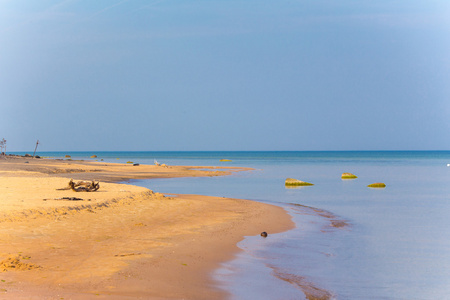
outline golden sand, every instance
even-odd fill
[[[221,262],[231,259],[238,250],[235,244],[248,235],[258,235],[263,231],[273,233],[286,230],[294,226],[289,216],[282,208],[246,200],[190,195],[165,196],[142,187],[106,182],[134,178],[176,177],[183,176],[218,176],[243,169],[229,168],[212,169],[180,167],[136,166],[85,162],[44,160],[32,160],[25,164],[25,159],[0,160],[0,285],[0,299],[127,299],[135,297],[145,299],[221,299],[227,294],[214,286],[210,274]],[[66,187],[70,178],[90,180],[94,178],[100,181],[100,189],[96,192],[77,192],[59,189]],[[63,199],[74,197],[83,199],[75,201]]]

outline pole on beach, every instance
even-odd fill
[[[34,159],[35,155],[39,142],[39,140],[37,140],[35,148],[33,155],[32,159],[33,157]]]

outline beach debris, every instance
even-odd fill
[[[34,158],[36,151],[39,144],[39,140],[37,140],[35,148],[33,155]]]
[[[230,162],[233,160],[227,159],[220,159],[221,162]]]
[[[357,176],[351,173],[342,173],[341,178],[344,179],[353,179],[357,178]]]
[[[71,178],[68,184],[68,187],[57,189],[58,190],[68,190],[70,189],[76,192],[90,192],[97,191],[100,187],[99,182],[91,181],[79,181],[75,183]]]
[[[262,237],[266,238],[268,236],[267,232],[262,232],[261,235]]]
[[[65,158],[71,158],[71,156],[69,155],[65,155]]]
[[[82,198],[74,197],[63,197],[59,199],[56,200],[65,200],[76,201],[80,201],[84,200]]]
[[[131,161],[127,161],[127,164],[133,164],[133,162]]]
[[[160,166],[166,168],[167,168],[169,167],[165,164],[163,164],[159,163],[155,158],[154,163],[155,166]]]
[[[93,155],[89,158],[97,158],[97,155]]]
[[[310,186],[314,185],[314,184],[307,182],[302,181],[297,179],[289,178],[287,178],[285,182],[285,185],[288,186]]]
[[[139,166],[141,164],[137,163],[134,163],[133,166]]]
[[[48,199],[43,199],[44,201],[51,200],[63,200],[78,201],[83,201],[84,199],[76,197],[64,197],[60,198]],[[90,202],[90,199],[89,200]]]
[[[84,181],[80,181],[75,184],[72,180],[69,183],[69,185],[73,191],[78,192],[83,192],[81,191],[88,192],[96,191],[100,188],[99,183],[100,182],[96,182],[93,180],[92,182]]]
[[[368,187],[375,188],[385,188],[386,186],[386,184],[384,183],[378,183],[380,182],[377,183],[369,184]]]
[[[130,256],[141,255],[141,253],[126,253],[122,254],[118,254],[114,255],[116,257],[125,257]]]

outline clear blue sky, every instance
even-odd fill
[[[0,138],[6,138],[9,151],[32,151],[37,139],[41,141],[40,151],[75,150],[393,150],[450,150],[450,0],[387,0],[371,1],[349,0],[228,0],[166,0],[145,1],[141,0],[67,0],[63,1],[43,0],[0,0]]]

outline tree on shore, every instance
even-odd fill
[[[2,140],[0,142],[0,153],[4,155],[6,151],[6,141],[3,137]]]

